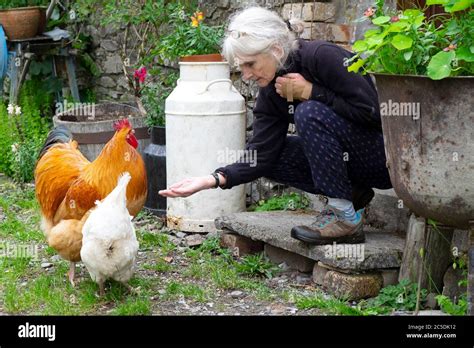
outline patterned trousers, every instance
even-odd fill
[[[294,115],[295,124],[298,136],[287,136],[285,146],[279,158],[266,177],[274,181],[294,187],[310,193],[320,194],[333,198],[352,200],[352,189],[354,185],[360,188],[371,188],[388,189],[392,187],[386,163],[384,148],[383,136],[380,131],[363,127],[337,115],[332,109],[320,102],[309,100],[299,104]]]

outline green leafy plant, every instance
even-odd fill
[[[444,295],[438,295],[435,297],[442,311],[448,314],[455,315],[466,315],[467,311],[467,294],[462,294],[459,298],[456,304],[452,302],[451,299]]]
[[[143,88],[141,98],[143,105],[147,112],[147,117],[146,122],[147,126],[165,126],[165,100],[171,93],[176,85],[179,76],[177,72],[173,71],[163,74],[158,71],[158,81],[155,82],[148,85]]]
[[[249,208],[250,211],[264,211],[287,210],[292,210],[305,209],[309,206],[310,202],[308,198],[302,194],[294,193],[290,193],[288,194],[284,194],[280,196],[276,196],[269,199],[265,201],[264,200],[260,201],[257,205]]]
[[[384,8],[384,0],[378,0],[374,7],[368,8],[361,20],[370,20],[375,27],[366,31],[363,39],[355,42],[352,49],[357,53],[349,61],[348,70],[354,72],[374,72],[396,74],[403,74],[426,75],[435,81],[449,76],[474,75],[474,12],[472,8],[474,0],[427,0],[427,5],[443,5],[446,13],[439,14],[426,18],[421,8],[412,8],[401,11],[388,10]]]
[[[152,53],[158,56],[162,60],[167,60],[174,61],[184,56],[210,54],[219,52],[221,42],[224,36],[224,26],[220,25],[214,26],[207,25],[203,13],[198,10],[192,13],[182,4],[178,2],[170,8],[171,11],[169,16],[168,29],[169,34],[162,37],[158,46]]]
[[[17,106],[10,105],[8,108],[4,105],[0,105],[0,171],[20,182],[30,182],[33,178],[33,171],[39,151],[46,137],[50,127],[50,122],[47,116],[51,115],[52,96],[46,91],[41,89],[42,83],[40,80],[34,79],[25,82],[20,94],[19,105]]]
[[[417,293],[418,285],[415,283],[411,283],[407,280],[402,280],[396,285],[392,285],[382,288],[378,296],[368,300],[365,304],[361,304],[361,308],[379,308],[380,311],[403,310],[411,311],[415,310],[417,301]],[[422,301],[426,298],[427,292],[425,289],[421,289],[420,301]]]
[[[253,255],[249,255],[242,257],[241,261],[236,264],[236,268],[238,272],[243,274],[255,276],[261,276],[263,275],[271,279],[278,270],[276,266],[265,259],[262,253]]]
[[[9,9],[22,7],[37,6],[46,6],[48,5],[50,1],[48,0],[0,0],[0,9]]]

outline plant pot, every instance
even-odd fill
[[[38,26],[37,35],[41,35],[46,30],[47,22],[46,15],[47,11],[47,7],[43,6],[41,6],[40,9],[40,17]]]
[[[42,7],[28,7],[0,10],[0,23],[3,27],[8,40],[13,40],[31,38],[37,35],[41,20]]]
[[[474,98],[474,77],[452,77],[437,81],[421,76],[375,74],[381,109],[387,164],[394,190],[406,206],[419,215],[449,226],[465,229],[469,228],[469,220],[474,220],[474,173],[472,161],[474,157],[474,146],[472,128],[474,121],[472,102]],[[419,106],[419,116],[414,112],[410,115],[400,116],[400,110],[407,110],[411,107],[413,111]],[[397,106],[399,116],[395,115]]]
[[[166,216],[166,206],[167,202],[166,198],[158,194],[159,189],[160,190],[166,189],[167,185],[166,176],[166,147],[165,126],[153,126],[151,129],[151,143],[144,149],[144,160],[146,168],[148,180],[148,192],[147,199],[145,203],[145,208],[156,216]]]
[[[222,62],[223,58],[221,54],[217,53],[215,54],[197,55],[185,56],[180,58],[181,63],[182,62]]]

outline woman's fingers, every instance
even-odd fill
[[[168,190],[161,190],[158,192],[161,196],[168,197],[175,197],[176,194],[172,191],[167,189]]]
[[[171,185],[168,189],[175,189],[180,187],[184,185],[185,183],[185,181],[181,181],[176,183],[175,183]]]
[[[295,79],[299,79],[303,78],[301,74],[297,73],[289,73],[283,76],[286,78]]]
[[[186,197],[191,195],[199,191],[204,188],[204,182],[201,182],[200,178],[196,177],[188,178],[174,184],[169,187],[168,189],[159,191],[159,194],[166,197]]]

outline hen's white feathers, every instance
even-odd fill
[[[93,280],[99,283],[103,283],[107,279],[111,278],[121,282],[126,282],[131,278],[138,248],[138,242],[136,238],[134,226],[131,221],[132,219],[126,207],[126,189],[131,178],[130,173],[126,172],[121,175],[115,188],[107,197],[100,202],[96,202],[96,206],[88,218],[83,228],[83,243],[81,251],[81,257]]]

